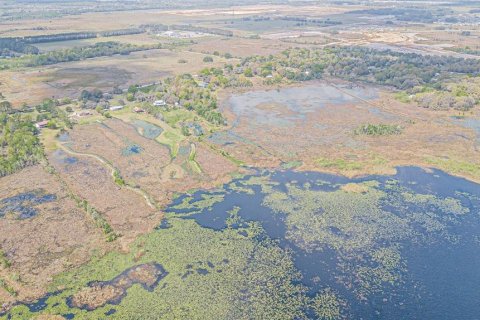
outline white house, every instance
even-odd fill
[[[44,128],[48,125],[48,120],[42,120],[44,121],[37,122],[35,125],[35,126],[37,129]]]
[[[111,111],[115,111],[120,110],[124,108],[124,106],[119,105],[117,106],[113,106],[108,109]]]
[[[163,100],[156,100],[153,104],[153,105],[158,107],[163,106],[167,105],[165,104],[167,103]]]

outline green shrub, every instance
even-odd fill
[[[362,125],[355,130],[355,134],[360,135],[378,136],[393,135],[397,135],[402,133],[403,129],[402,127],[398,125],[384,124],[365,124],[367,125]]]

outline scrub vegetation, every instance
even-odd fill
[[[35,164],[44,158],[42,145],[41,147],[37,134],[37,130],[30,119],[22,117],[18,115],[10,115],[6,113],[0,113],[0,177],[13,173],[27,166]]]
[[[367,124],[359,127],[355,130],[355,134],[360,135],[377,136],[396,135],[401,134],[401,133],[403,129],[402,127],[398,125],[384,124]]]

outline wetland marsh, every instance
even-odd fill
[[[304,317],[320,319],[392,319],[408,315],[409,319],[433,318],[437,319],[474,318],[480,311],[478,305],[480,277],[476,271],[480,265],[480,240],[475,230],[480,227],[480,186],[437,170],[426,170],[415,167],[400,167],[394,176],[370,176],[352,179],[334,175],[313,172],[277,171],[263,171],[234,180],[220,188],[209,191],[199,191],[179,197],[167,208],[166,218],[153,233],[140,237],[127,255],[113,253],[96,259],[70,274],[65,274],[56,280],[56,286],[66,285],[66,289],[59,294],[48,297],[42,310],[51,314],[68,313],[79,319],[95,314],[104,317],[113,306],[116,311],[109,316],[120,319],[134,311],[145,317],[154,314],[175,314],[194,319],[201,318],[240,316],[248,310],[258,317]],[[128,275],[132,267],[142,263],[156,263],[162,266],[151,269],[164,277],[158,286],[145,291],[134,285],[124,293],[120,290],[112,299],[86,311],[79,304],[69,303],[69,296],[95,294],[84,287],[102,287],[113,282],[97,282],[111,279],[115,283],[123,283],[118,274]],[[22,315],[35,314],[21,305],[13,309],[11,314]],[[209,309],[201,308],[205,301],[209,301]],[[463,293],[461,297],[454,293],[461,289]]]
[[[343,320],[437,319],[479,320],[480,310],[480,77],[480,11],[469,1],[392,2],[351,0],[322,2],[279,0],[266,1],[196,0],[181,4],[164,0],[99,0],[79,1],[0,0],[0,58],[0,320],[118,319]]]

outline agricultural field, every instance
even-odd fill
[[[440,0],[398,3],[378,1],[327,2],[198,0],[182,3],[167,1],[32,1],[0,0],[0,319],[380,319],[478,319],[479,310],[480,199],[480,11],[473,2]]]

